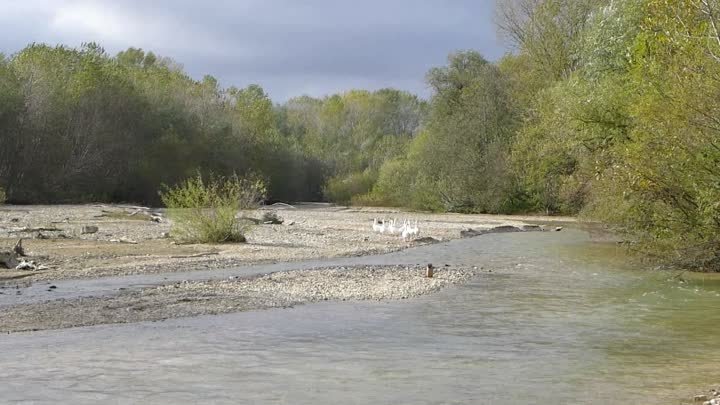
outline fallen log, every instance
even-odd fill
[[[183,258],[192,258],[203,257],[208,256],[219,255],[219,252],[207,252],[205,253],[201,253],[188,255],[184,255],[170,256],[170,258],[178,259]]]
[[[47,232],[56,232],[63,231],[63,229],[58,228],[54,227],[50,228],[51,227],[38,227],[34,228],[26,227],[25,228],[21,228],[17,229],[9,230],[8,233],[30,233],[46,231]]]

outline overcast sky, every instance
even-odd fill
[[[395,87],[427,96],[428,90],[423,78],[429,67],[443,65],[449,52],[461,49],[476,49],[489,59],[496,60],[504,51],[493,24],[494,0],[155,0],[0,0],[0,52],[12,54],[32,42],[77,46],[83,42],[97,41],[111,54],[131,46],[138,47],[175,59],[194,77],[201,78],[205,73],[217,77],[224,86],[258,83],[278,102],[300,94],[320,96],[353,88],[375,89],[385,87]]]

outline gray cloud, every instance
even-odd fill
[[[157,1],[27,0],[22,2],[0,1],[0,51],[12,54],[31,42],[60,43],[76,46],[83,42],[96,41],[113,53],[133,45],[178,60],[194,78],[209,74],[216,76],[224,86],[242,86],[252,83],[261,84],[277,102],[302,93],[317,96],[353,88],[395,87],[428,96],[424,75],[429,68],[444,64],[448,53],[461,49],[477,49],[489,59],[495,59],[502,55],[503,49],[496,39],[493,21],[494,0],[362,0],[329,0]]]

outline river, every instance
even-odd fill
[[[591,243],[588,234],[578,229],[549,233],[494,234],[412,249],[381,256],[329,260],[324,263],[412,264],[419,263],[476,265],[488,270],[471,283],[417,299],[393,302],[348,302],[313,304],[293,308],[171,320],[163,322],[102,326],[0,336],[0,398],[2,403],[153,403],[384,404],[582,404],[681,403],[698,390],[720,381],[720,279],[714,275],[682,275],[650,270],[628,260],[614,244]],[[272,269],[307,267],[316,263],[275,265]],[[222,276],[255,271],[244,268],[221,272]]]

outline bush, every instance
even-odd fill
[[[337,176],[329,179],[323,191],[325,196],[329,201],[341,204],[347,204],[351,202],[353,197],[368,193],[372,188],[377,178],[377,174],[369,169],[364,171],[352,173],[344,176]]]
[[[174,238],[187,243],[209,243],[242,242],[246,241],[244,234],[249,225],[239,223],[237,216],[238,210],[257,207],[265,194],[264,182],[255,178],[241,178],[235,175],[228,178],[211,178],[206,182],[199,173],[194,177],[188,179],[173,188],[164,186],[164,191],[160,193],[161,198],[168,210],[169,217],[174,221],[171,233]]]

